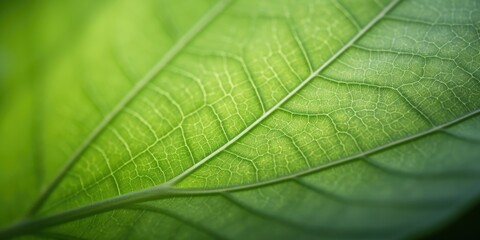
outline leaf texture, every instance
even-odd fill
[[[0,235],[8,238],[24,234],[39,238],[126,239],[190,238],[253,239],[271,238],[302,239],[397,238],[414,236],[439,226],[460,212],[478,197],[480,189],[480,3],[475,0],[395,0],[227,1],[123,1],[69,3],[43,2],[25,10],[24,17],[13,14],[20,6],[11,3],[2,17],[16,23],[1,30],[6,59],[18,64],[1,73],[6,82],[1,86],[0,115],[1,167],[10,173],[1,178],[2,195],[0,224],[8,225],[27,214],[26,220],[5,228]],[[33,35],[36,43],[16,38]],[[11,185],[12,179],[25,179]]]

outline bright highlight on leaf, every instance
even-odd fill
[[[475,0],[206,0],[30,1],[2,1],[0,11],[0,233],[0,239],[22,237],[64,239],[374,239],[413,237],[434,229],[458,214],[480,195],[480,2]]]

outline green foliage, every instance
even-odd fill
[[[46,1],[3,1],[0,8],[0,196],[0,239],[28,235],[35,238],[157,239],[161,238],[294,239],[393,238],[415,236],[440,226],[473,202],[480,192],[480,2],[476,0],[236,0],[176,0]]]

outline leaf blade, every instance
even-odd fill
[[[263,236],[294,236],[298,234],[313,238],[320,233],[329,238],[404,236],[436,224],[457,211],[478,193],[475,141],[463,141],[475,128],[450,134],[453,130],[477,121],[478,69],[473,19],[453,11],[475,11],[478,7],[474,1],[463,1],[466,7],[450,6],[445,2],[433,9],[427,7],[429,1],[415,2],[405,1],[367,34],[354,35],[353,40],[343,40],[365,21],[354,9],[340,2],[333,7],[323,0],[311,6],[296,6],[262,9],[270,4],[258,5],[258,11],[245,11],[250,3],[238,3],[196,40],[140,95],[94,144],[95,151],[86,152],[79,167],[73,168],[51,199],[38,222],[75,212],[83,218],[91,214],[95,216],[54,228],[60,233],[66,231],[82,236],[95,237],[75,230],[100,222],[113,228],[107,220],[116,215],[128,215],[127,219],[142,219],[143,230],[135,230],[128,226],[109,232],[111,238],[125,232],[137,236],[168,233],[151,232],[157,219],[170,227],[181,226],[189,219],[188,212],[194,213],[187,232],[222,233],[209,236],[234,238],[255,232]],[[317,14],[341,13],[340,23],[316,23],[331,32],[334,27],[343,26],[345,31],[331,34],[320,52],[308,44],[322,42],[294,24],[314,18],[299,15],[324,6]],[[146,208],[162,212],[173,209],[179,213],[172,218],[148,213],[113,209],[155,198],[156,194],[167,194],[165,199],[150,202]],[[209,203],[231,210],[230,216],[222,216],[218,210],[198,211]],[[429,22],[437,10],[461,17]],[[95,211],[87,214],[89,203],[110,212],[97,215]],[[256,226],[260,223],[275,226],[273,231],[266,232]],[[368,183],[383,190],[376,200]],[[358,220],[371,213],[374,224]],[[323,170],[321,174],[300,175],[316,168]],[[395,200],[407,191],[412,186],[412,196],[405,195],[405,200]],[[412,15],[411,9],[421,9],[427,14],[423,15]],[[443,150],[447,143],[454,146],[450,155]],[[173,191],[170,183],[177,181],[182,189]],[[177,209],[181,202],[191,205],[188,210]],[[322,66],[313,75],[307,72],[313,66]],[[411,219],[422,221],[422,226],[412,226]],[[228,23],[236,23],[239,29],[229,30]],[[332,218],[342,223],[341,227],[331,225]],[[228,44],[231,39],[238,39],[241,44]],[[225,230],[225,221],[236,227]],[[125,199],[110,206],[109,200]],[[383,221],[390,216],[397,216],[395,221]],[[41,227],[59,224],[65,219],[57,218],[56,223]],[[403,188],[392,191],[393,183]],[[223,30],[225,39],[216,39]],[[449,186],[443,194],[439,186]],[[242,225],[238,224],[242,218],[249,219]],[[385,186],[374,180],[384,179]],[[342,208],[349,216],[341,217]],[[367,156],[366,161],[352,161]],[[432,155],[437,164],[428,158],[428,154]],[[128,198],[140,192],[139,198]],[[167,79],[175,79],[176,83],[168,83]],[[236,190],[232,193],[221,193],[226,190]],[[388,7],[378,11],[383,15]],[[467,177],[458,177],[466,171]]]

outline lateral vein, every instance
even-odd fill
[[[366,33],[377,23],[391,10],[402,0],[394,0],[366,25],[349,41],[331,57],[324,63],[312,73],[302,82],[275,105],[271,108],[255,121],[241,132],[233,138],[216,150],[180,174],[163,184],[170,185],[174,185],[221,152],[223,151],[253,129],[260,123],[268,117],[274,112],[281,106],[290,99],[298,92],[302,89],[313,79],[317,76],[348,49]]]

